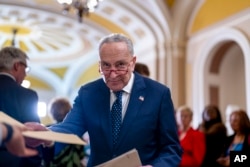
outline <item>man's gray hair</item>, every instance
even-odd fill
[[[7,70],[11,70],[11,69],[13,66],[13,64],[19,61],[25,62],[28,58],[28,57],[25,52],[24,52],[20,49],[15,47],[9,46],[11,47],[5,47],[0,50],[0,71]]]
[[[112,33],[114,34],[111,34],[101,39],[99,45],[99,51],[100,53],[100,49],[104,43],[120,42],[124,42],[127,46],[129,52],[133,57],[134,55],[134,51],[133,44],[132,40],[125,36],[125,35],[117,33]]]

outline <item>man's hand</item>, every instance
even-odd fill
[[[48,141],[36,139],[33,138],[25,137],[25,141],[28,146],[32,147],[36,147],[40,145],[48,146],[52,146],[53,145],[53,141]],[[49,129],[43,125],[39,123],[35,122],[29,122],[25,123],[25,125],[29,130],[38,131],[48,131]]]
[[[28,130],[26,128],[16,127],[18,126],[13,126],[9,125],[9,126],[12,130],[12,132],[7,129],[6,125],[1,125],[3,129],[6,132],[6,136],[8,133],[12,133],[10,140],[6,141],[6,143],[4,143],[8,151],[14,155],[22,157],[25,157],[34,156],[38,154],[37,150],[31,149],[26,147],[24,138],[22,134],[22,131]]]
[[[229,156],[225,156],[227,157],[221,157],[216,160],[220,165],[225,166],[229,166],[230,164],[230,160]]]

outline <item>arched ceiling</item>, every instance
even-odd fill
[[[154,50],[156,43],[164,42],[164,32],[169,32],[166,20],[162,13],[159,11],[159,7],[156,3],[149,0],[142,1],[138,0],[129,1],[105,0],[101,2],[97,10],[88,17],[84,18],[83,23],[78,23],[76,13],[71,12],[67,15],[62,15],[62,6],[55,0],[1,0],[0,7],[0,47],[10,46],[13,38],[13,28],[17,29],[17,33],[15,39],[16,46],[27,52],[30,59],[31,72],[28,75],[27,79],[31,80],[31,87],[36,88],[49,89],[67,93],[71,89],[100,76],[98,73],[98,58],[97,49],[100,38],[110,33],[122,33],[131,37],[134,42],[138,55],[146,55],[147,50],[152,50],[150,55],[142,57],[138,56],[138,59],[146,60],[155,55]],[[69,90],[64,90],[66,86]]]
[[[132,0],[128,1],[120,0],[103,0],[95,12],[91,13],[89,17],[84,18],[83,23],[78,23],[76,13],[71,12],[67,15],[62,15],[62,6],[55,0],[0,0],[0,47],[9,46],[13,37],[12,31],[14,27],[18,29],[15,40],[16,46],[21,48],[27,52],[30,59],[31,72],[29,73],[27,78],[32,81],[31,86],[33,88],[52,90],[57,92],[61,92],[65,94],[85,83],[100,76],[98,73],[98,56],[97,52],[98,42],[103,36],[113,32],[122,33],[131,37],[134,42],[138,61],[153,62],[158,54],[165,51],[157,49],[160,45],[164,46],[166,41],[171,39],[172,30],[169,25],[171,17],[171,8],[177,0]],[[212,24],[223,18],[250,6],[250,0],[245,0],[244,3],[237,0],[207,0],[195,7],[197,12],[190,24],[192,33]],[[229,1],[234,4],[239,4],[234,11],[226,8],[228,12],[224,12],[223,17],[220,15],[211,15],[211,8],[214,9],[214,5],[218,5],[216,9],[223,4],[221,1]],[[204,19],[210,20],[205,23]]]
[[[240,0],[242,1],[236,0],[205,0],[201,5],[197,5],[196,7],[197,11],[195,15],[193,23],[190,30],[190,33],[194,33],[220,21],[241,12],[245,10],[249,10],[250,8],[250,0]]]

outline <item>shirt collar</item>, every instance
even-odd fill
[[[128,83],[123,89],[124,92],[125,90],[125,92],[130,94],[131,93],[134,80],[134,73],[132,73],[130,79]]]

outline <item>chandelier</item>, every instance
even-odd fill
[[[94,12],[95,10],[98,6],[101,1],[104,1],[102,0],[57,0],[63,7],[63,14],[67,14],[72,8],[77,14],[78,20],[81,23],[84,17],[85,16],[89,16],[89,13]]]
[[[15,47],[16,43],[15,39],[16,37],[17,31],[18,33],[18,28],[13,28],[12,30],[13,38],[12,36],[11,46]]]

